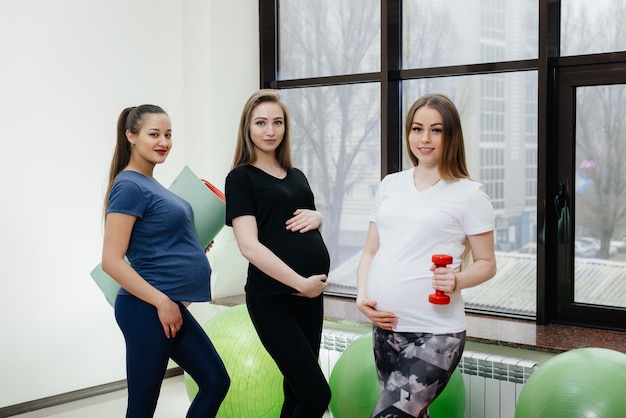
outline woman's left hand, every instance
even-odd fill
[[[293,217],[286,221],[286,229],[293,232],[297,232],[304,233],[313,230],[318,229],[322,224],[322,216],[320,212],[308,209],[299,209],[294,212]]]
[[[448,293],[452,293],[456,290],[457,282],[455,274],[453,269],[446,267],[437,267],[434,263],[431,267],[431,271],[433,271],[432,287],[433,289]]]

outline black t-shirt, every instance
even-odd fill
[[[288,172],[284,179],[278,179],[251,165],[236,167],[228,174],[225,185],[226,205],[226,225],[232,226],[232,220],[238,216],[251,215],[256,217],[259,241],[299,274],[305,277],[317,274],[328,274],[330,266],[330,257],[320,231],[317,229],[304,233],[288,231],[286,227],[286,221],[294,216],[293,213],[298,209],[308,209],[315,210],[314,197],[304,173],[295,168]],[[258,296],[296,293],[294,289],[266,275],[250,263],[247,277],[246,292]]]

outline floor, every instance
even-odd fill
[[[126,400],[126,391],[122,390],[80,400],[31,412],[16,415],[13,417],[26,418],[112,418],[125,416]],[[189,404],[184,384],[184,378],[181,374],[164,380],[156,412],[153,418],[167,418],[184,417]]]
[[[126,391],[117,391],[61,405],[12,416],[18,418],[111,418],[124,417],[126,404]],[[176,418],[185,416],[189,403],[184,384],[184,378],[181,374],[164,380],[156,412],[153,418]],[[332,418],[328,412],[323,418]]]

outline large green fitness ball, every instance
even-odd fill
[[[535,418],[539,417],[562,418],[621,418],[626,416],[626,354],[604,348],[581,348],[562,353],[545,362],[532,374],[522,389],[516,405],[515,418]]]
[[[329,382],[332,392],[329,408],[334,418],[369,418],[376,405],[381,394],[381,390],[378,383],[373,352],[372,334],[368,333],[360,337],[348,346],[339,358],[332,371]],[[430,418],[462,418],[465,410],[466,394],[463,380],[460,372],[457,368],[453,373],[450,380],[442,392],[429,408]]]
[[[275,363],[266,351],[259,339],[250,318],[245,305],[239,305],[221,312],[210,319],[203,327],[222,359],[231,379],[231,386],[217,414],[217,418],[242,418],[246,417],[263,418],[273,418],[278,417],[284,400],[283,387],[283,378]],[[198,386],[189,375],[185,374],[185,386],[190,400],[194,398],[198,390]]]
[[[332,396],[329,407],[334,418],[369,418],[381,394],[381,390],[378,383],[374,360],[372,340],[372,334],[368,333],[360,337],[351,343],[340,356],[333,368],[329,380]]]
[[[465,386],[462,375],[459,369],[456,367],[443,391],[428,408],[429,413],[432,418],[463,418],[465,412],[466,400],[466,395]]]

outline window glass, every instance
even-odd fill
[[[402,58],[403,68],[425,68],[529,59],[536,59],[538,55],[538,9],[536,0],[509,1],[505,0],[403,0],[403,54]]]
[[[281,0],[279,12],[279,80],[373,72],[380,71],[380,0],[317,0],[313,1]]]
[[[331,256],[331,270],[328,281],[328,292],[356,294],[356,268],[361,251],[364,245],[369,222],[368,217],[380,177],[380,83],[371,83],[283,90],[280,94],[289,106],[294,124],[292,135],[292,152],[294,165],[305,173],[313,190],[317,208],[324,216],[322,232]]]
[[[626,28],[623,21],[626,16],[626,2],[622,0],[569,0],[561,2],[561,52],[562,56],[613,52],[626,50]]]
[[[626,128],[626,116],[622,108],[626,100],[626,85],[621,84],[576,88],[576,168],[575,201],[576,213],[574,249],[575,271],[574,302],[619,307],[626,307],[626,287],[624,283],[624,273],[626,266],[626,167],[624,163],[626,156],[626,142],[623,133]]]
[[[403,83],[403,124],[406,118],[406,113],[413,102],[423,94],[434,92],[446,94],[457,105],[462,121],[467,162],[471,177],[483,184],[483,189],[491,199],[496,217],[495,242],[498,270],[495,278],[477,287],[467,290],[464,297],[467,306],[525,316],[534,316],[536,311],[537,173],[537,73],[533,71],[511,73],[412,80]],[[408,169],[411,165],[409,158],[403,158],[403,167]],[[406,144],[403,140],[403,151],[406,156]]]

